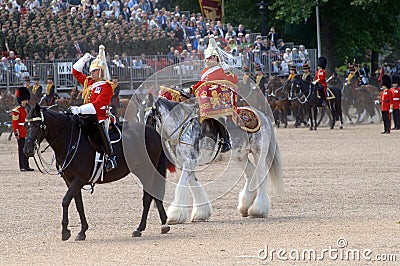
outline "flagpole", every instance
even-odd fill
[[[320,29],[319,13],[319,9],[318,0],[317,0],[316,11],[316,24],[317,30],[316,28],[317,34],[317,52],[319,58],[321,55],[321,46]]]

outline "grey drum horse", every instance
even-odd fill
[[[181,168],[182,172],[178,183],[175,189],[175,196],[167,211],[169,224],[184,223],[188,218],[188,211],[187,198],[189,187],[193,200],[193,207],[190,221],[204,221],[209,219],[212,213],[211,203],[204,188],[199,182],[195,174],[198,166],[212,163],[218,151],[217,132],[207,123],[201,123],[197,111],[198,105],[191,99],[181,103],[175,102],[162,98],[155,100],[150,93],[142,103],[144,108],[148,107],[146,114],[147,122],[155,126],[163,139],[165,150],[168,157],[173,163]],[[254,133],[249,133],[239,127],[233,126],[227,126],[231,139],[232,146],[230,158],[234,161],[234,165],[241,169],[237,176],[226,176],[230,181],[245,175],[245,184],[238,197],[238,209],[242,216],[261,217],[267,217],[270,207],[270,200],[267,190],[267,176],[271,179],[273,185],[278,192],[283,190],[283,176],[280,151],[277,144],[273,125],[268,117],[260,112],[256,112],[259,117],[261,125],[258,131]],[[250,155],[255,159],[252,163],[249,159]]]

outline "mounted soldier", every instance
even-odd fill
[[[266,87],[267,79],[263,73],[262,70],[261,66],[257,64],[256,67],[256,73],[257,71],[256,80],[256,84],[262,94],[262,95],[266,95]]]
[[[312,76],[310,72],[310,66],[306,63],[304,64],[303,65],[303,74],[301,78],[302,80],[307,82],[310,83],[312,82]]]
[[[81,72],[85,64],[91,60],[92,57],[88,52],[73,65],[72,73],[78,82],[84,86],[82,94],[85,103],[81,106],[71,106],[69,110],[74,114],[81,114],[86,116],[85,120],[89,137],[93,134],[99,134],[101,139],[104,152],[107,154],[106,171],[109,172],[117,167],[116,158],[108,134],[108,128],[109,122],[107,114],[109,104],[113,95],[113,90],[109,72],[106,61],[105,50],[105,46],[101,45],[99,47],[99,55],[91,62],[89,70],[91,76],[87,76]]]
[[[207,48],[204,52],[205,60],[205,67],[202,71],[200,81],[189,88],[183,90],[187,94],[194,94],[199,102],[200,110],[201,123],[208,122],[218,129],[219,135],[221,139],[221,152],[228,152],[231,148],[229,135],[221,120],[225,120],[227,116],[234,115],[236,108],[237,97],[236,94],[238,79],[236,75],[231,71],[229,65],[224,62],[224,57],[230,57],[216,43],[214,36],[210,36],[209,44]]]
[[[350,65],[349,68],[349,73],[347,79],[346,77],[346,81],[345,85],[350,86],[351,86],[351,92],[354,93],[355,93],[355,88],[358,87],[359,79],[359,75],[357,71],[356,73],[356,69],[354,65]]]
[[[317,88],[319,92],[318,96],[320,97],[321,101],[321,105],[324,106],[326,105],[327,93],[326,73],[325,69],[327,64],[327,59],[324,57],[319,57],[317,67],[318,69],[316,73],[316,77],[314,81],[314,83],[319,83],[320,86],[317,86]]]
[[[290,68],[290,72],[288,73],[290,73],[288,77],[288,80],[292,81],[296,78],[298,77],[296,65],[292,65]]]
[[[32,87],[32,92],[39,100],[40,98],[41,97],[43,88],[42,87],[39,83],[39,78],[38,76],[34,76],[33,79],[34,83]]]

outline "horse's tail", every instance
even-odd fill
[[[268,157],[273,156],[269,171],[269,176],[276,193],[279,194],[283,193],[284,191],[283,173],[282,166],[281,154],[278,145],[274,131],[272,129],[271,143],[273,144],[269,146],[268,155]]]

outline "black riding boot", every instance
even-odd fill
[[[102,141],[104,151],[107,155],[106,168],[106,172],[107,172],[111,171],[117,167],[116,159],[116,155],[115,157],[112,146],[107,132],[104,126],[104,122],[101,122],[97,124],[99,133]]]
[[[215,121],[216,126],[219,132],[220,139],[221,143],[221,153],[224,153],[230,150],[231,148],[230,140],[229,138],[229,134],[227,130],[220,122],[216,121]]]

